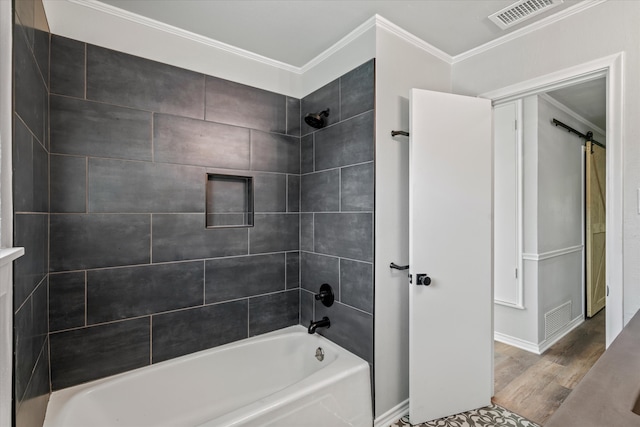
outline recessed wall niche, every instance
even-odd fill
[[[217,174],[207,173],[206,194],[206,228],[235,227],[252,227],[254,223],[253,194],[253,177],[245,176]]]

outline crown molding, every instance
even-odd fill
[[[452,61],[453,64],[460,62],[514,40],[528,34],[536,31],[552,24],[565,19],[573,15],[605,2],[606,0],[584,0],[574,5],[524,27],[472,49],[457,55],[453,56]]]
[[[254,53],[198,34],[131,12],[101,2],[97,0],[65,0],[71,3],[85,7],[142,25],[201,44],[211,47],[271,66],[279,69],[298,74],[302,74],[301,68]]]
[[[330,47],[301,67],[296,66],[276,60],[173,26],[102,2],[98,0],[65,0],[65,1],[157,30],[248,59],[289,72],[301,75],[324,61],[372,28],[380,28],[393,34],[450,65],[460,62],[547,26],[602,3],[608,0],[584,0],[555,14],[489,42],[460,54],[452,56],[377,14],[366,21]]]
[[[538,95],[543,99],[552,105],[570,116],[588,127],[593,131],[598,133],[606,137],[606,131],[601,128],[588,120],[557,100],[546,93]]]
[[[407,42],[438,58],[443,61],[449,64],[453,64],[455,58],[437,48],[402,28],[379,15],[375,15],[374,17],[377,27],[381,28],[401,38]]]

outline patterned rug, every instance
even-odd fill
[[[499,406],[493,404],[486,407],[475,410],[420,424],[410,424],[406,415],[398,421],[394,423],[389,427],[404,427],[408,426],[421,427],[541,427],[536,424]]]

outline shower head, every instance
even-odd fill
[[[308,125],[314,128],[319,129],[325,126],[325,122],[324,118],[329,116],[330,109],[328,107],[327,109],[318,113],[308,113],[304,119],[307,124]]]

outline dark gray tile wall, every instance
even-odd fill
[[[301,100],[194,73],[52,35],[51,48],[51,185],[49,320],[52,389],[57,389],[273,330],[326,315],[333,319],[328,337],[372,362],[373,318],[373,277],[374,65],[372,60]],[[206,173],[252,176],[255,189],[255,227],[205,229]],[[338,298],[333,308],[320,308],[312,297],[321,283],[332,283]],[[300,122],[303,114],[331,108],[327,127],[317,131]],[[23,130],[18,153],[35,165],[33,145],[38,141],[34,133]],[[35,188],[39,179],[33,168],[21,171],[21,186]],[[25,197],[22,204],[41,207],[38,197]],[[27,291],[35,279],[24,275]]]
[[[319,330],[320,333],[373,364],[373,312],[374,290],[373,267],[374,241],[374,98],[375,76],[374,60],[370,60],[301,100],[301,116],[331,108],[326,127],[316,130],[303,123],[302,128],[301,148],[300,261],[300,320],[306,326],[310,320],[329,316],[332,328]],[[329,283],[334,289],[336,301],[332,307],[325,307],[313,298],[322,283]]]
[[[50,245],[50,264],[49,326],[52,388],[57,389],[299,323],[300,271],[299,241],[300,199],[300,100],[116,52],[53,35],[51,39],[51,194]],[[256,215],[254,227],[205,228],[207,173],[254,177]],[[33,157],[34,134],[24,132],[20,154]],[[37,176],[29,168],[20,175],[25,187],[36,187]],[[24,274],[25,290],[33,289],[36,276]],[[31,271],[48,269],[33,260]],[[24,204],[34,204],[32,196],[25,197]],[[38,240],[27,232],[25,239]]]
[[[35,28],[35,0],[16,0],[14,12],[15,22],[13,33],[13,141],[12,145],[13,163],[13,246],[25,247],[25,255],[14,262],[13,304],[14,320],[14,379],[13,396],[15,419],[14,427],[40,427],[43,422],[50,391],[48,334],[48,297],[49,277],[48,273],[49,171],[48,105],[49,99],[49,32]]]

